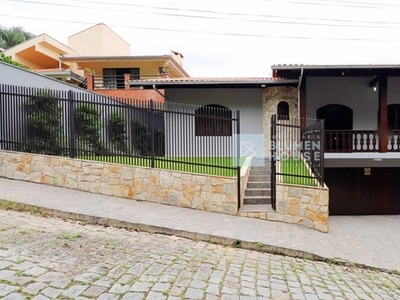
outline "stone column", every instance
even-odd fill
[[[277,113],[277,107],[280,101],[286,101],[289,105],[289,116],[292,117],[298,116],[298,92],[297,88],[289,86],[272,86],[264,89],[262,99],[263,121],[264,145],[264,155],[269,158],[270,154],[270,138],[271,140],[270,131],[270,120],[272,115]]]

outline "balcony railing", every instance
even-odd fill
[[[134,75],[130,75],[112,75],[96,76],[92,76],[93,80],[93,85],[91,88],[88,84],[88,89],[94,89],[92,90],[101,89],[125,89],[127,88],[125,84],[126,81],[135,80],[157,79],[162,78],[168,78],[168,74],[154,74]]]
[[[379,152],[379,134],[378,130],[325,130],[325,152]],[[387,147],[387,151],[392,152],[400,152],[400,130],[388,132],[387,140],[388,138]]]

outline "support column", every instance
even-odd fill
[[[130,86],[129,82],[131,79],[131,74],[124,74],[124,89],[126,90],[130,90]]]
[[[387,95],[387,76],[380,76],[379,79],[379,120],[378,126],[379,136],[379,148],[380,152],[387,152],[388,150],[388,129],[387,106],[388,102]]]
[[[87,74],[87,89],[89,90],[93,90],[94,88],[94,78],[93,74]]]

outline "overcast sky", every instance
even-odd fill
[[[184,67],[191,76],[211,77],[228,76],[271,76],[271,64],[400,64],[400,2],[396,0],[248,0],[118,0],[0,0],[0,25],[8,27],[21,26],[27,31],[37,34],[45,33],[66,44],[68,36],[101,22],[107,25],[130,44],[132,55],[156,55],[169,54],[170,49],[184,54]]]

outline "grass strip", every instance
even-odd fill
[[[283,173],[283,181],[284,183],[300,185],[307,186],[317,186],[316,181],[311,177],[313,176],[310,172],[303,160],[294,158],[287,158],[280,161],[281,167],[281,173]]]
[[[176,171],[195,173],[229,177],[235,177],[237,172],[235,163],[236,159],[229,157],[155,157],[154,164],[154,168]],[[115,156],[81,156],[77,158],[82,159],[103,162],[114,163],[144,167],[152,167],[150,158]],[[245,162],[245,157],[240,158],[240,166]]]

